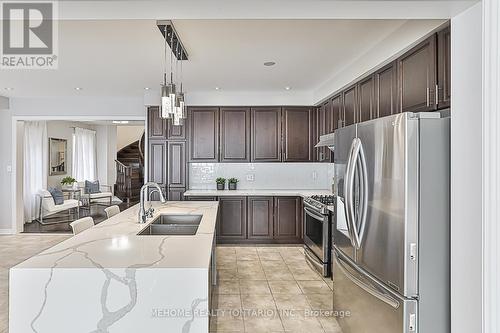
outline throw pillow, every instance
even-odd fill
[[[97,180],[93,182],[85,180],[85,192],[86,194],[90,194],[101,193],[100,189],[100,185],[98,180]]]
[[[56,188],[49,188],[48,190],[53,198],[55,205],[62,205],[64,202],[64,196],[62,191]]]

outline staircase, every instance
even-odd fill
[[[117,178],[115,186],[115,195],[123,201],[129,204],[133,204],[139,201],[140,188],[144,183],[144,133],[140,140],[134,142],[123,148],[117,152],[116,168],[117,174]]]

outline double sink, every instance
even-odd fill
[[[137,234],[140,235],[195,235],[197,231],[203,215],[181,214],[163,214],[160,215],[144,229]]]

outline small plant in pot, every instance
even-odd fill
[[[73,189],[75,184],[77,182],[75,178],[68,176],[66,177],[64,177],[61,181],[61,185],[66,188],[71,189]]]
[[[234,178],[230,178],[228,181],[228,184],[229,190],[236,190],[237,188],[238,179]]]
[[[226,179],[221,177],[216,178],[217,190],[224,190],[225,188]]]

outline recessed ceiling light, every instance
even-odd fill
[[[14,88],[10,87],[6,87],[5,90],[10,91],[14,90]]]
[[[150,88],[149,87],[145,87],[144,90],[150,90]]]
[[[83,89],[80,87],[75,87],[74,89],[77,91],[81,91]]]
[[[215,87],[215,90],[220,90],[220,87]]]
[[[124,120],[126,121],[112,121],[113,124],[127,124],[130,122],[128,121]]]
[[[264,62],[264,66],[269,66],[267,67],[273,66],[277,63],[273,61],[266,61],[268,62]]]
[[[283,89],[287,90],[291,90],[291,87],[289,86],[287,86]]]

